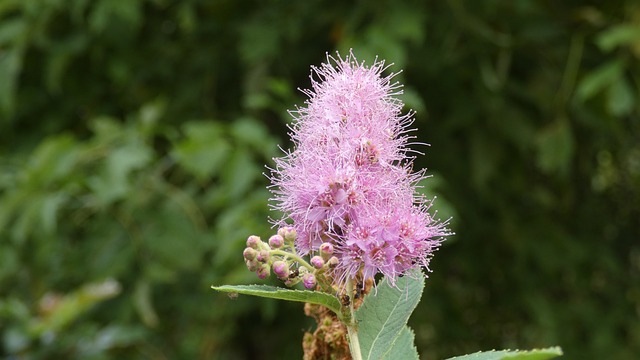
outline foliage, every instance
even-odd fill
[[[336,296],[322,291],[320,285],[315,291],[303,290],[292,290],[287,288],[259,285],[237,285],[211,286],[214,290],[231,293],[236,297],[240,294],[269,298],[310,303],[324,306],[335,314],[346,327],[351,327],[349,338],[351,354],[354,359],[401,359],[405,360],[420,359],[414,344],[414,333],[407,325],[407,321],[419,302],[425,285],[424,276],[420,270],[413,270],[406,276],[394,281],[385,276],[376,286],[374,292],[365,295],[360,307],[355,312],[355,321],[348,315],[352,309],[348,303],[341,303]],[[558,347],[529,350],[508,350],[479,352],[448,359],[450,360],[540,360],[549,359],[562,355],[562,350]],[[305,359],[308,355],[316,358],[321,356],[309,354],[305,351]],[[354,345],[358,349],[356,354],[353,349]],[[350,295],[355,299],[355,293]]]
[[[498,360],[502,359],[507,360],[541,360],[553,358],[563,353],[559,348],[555,347],[554,348],[538,349],[527,351],[511,351],[507,350],[495,351],[481,352],[453,358],[448,359],[450,360]]]
[[[229,126],[203,121],[186,122],[178,129],[164,129],[157,121],[162,107],[149,104],[125,124],[109,118],[96,119],[91,126],[94,131],[87,140],[80,140],[68,134],[47,137],[21,164],[13,164],[12,171],[5,173],[0,220],[4,240],[2,244],[3,263],[2,288],[8,290],[3,327],[13,340],[5,340],[5,352],[43,355],[75,354],[80,358],[97,349],[78,349],[77,338],[95,342],[107,332],[114,341],[101,344],[104,351],[135,345],[169,354],[175,351],[186,354],[199,351],[185,340],[189,337],[202,338],[211,328],[216,329],[235,315],[234,311],[211,311],[209,299],[205,296],[206,282],[228,279],[243,281],[233,255],[242,250],[242,244],[224,239],[241,237],[248,231],[266,227],[259,217],[244,216],[250,212],[267,216],[264,207],[268,195],[262,186],[255,186],[261,176],[256,164],[266,161],[265,155],[275,153],[273,141],[254,120],[240,120]],[[58,326],[44,321],[42,331],[28,331],[31,322],[70,311],[85,312],[83,307],[65,307],[61,301],[50,301],[90,281],[97,281],[108,277],[114,277],[123,294],[106,303],[92,316],[83,321],[84,328],[70,328],[69,320]],[[213,352],[228,335],[218,331],[213,339],[204,340]],[[173,336],[178,328],[184,335],[173,344],[155,340]],[[157,142],[166,142],[168,149],[164,154],[155,148]],[[153,329],[158,339],[147,333]],[[41,339],[46,332],[48,340]]]
[[[424,182],[426,194],[436,196],[442,218],[453,214],[456,234],[435,256],[423,298],[410,322],[419,352],[426,358],[442,358],[488,348],[530,348],[559,343],[568,359],[596,358],[627,359],[640,352],[640,221],[640,37],[640,7],[632,0],[547,2],[533,1],[362,2],[355,5],[342,1],[60,0],[2,0],[0,10],[0,355],[19,354],[36,358],[257,358],[300,358],[301,328],[307,327],[301,307],[242,298],[230,303],[224,295],[211,300],[209,284],[254,282],[239,257],[247,234],[268,233],[266,180],[260,173],[286,137],[287,109],[304,101],[292,89],[309,86],[308,65],[322,63],[325,51],[353,49],[358,58],[373,60],[376,54],[403,69],[404,101],[417,111],[418,141],[432,143],[415,163],[435,176]],[[120,292],[85,299],[70,314],[66,302],[112,278]],[[33,324],[46,327],[34,333]]]
[[[407,346],[396,348],[395,343],[405,344],[409,338],[413,338],[412,331],[406,325],[409,317],[419,303],[424,287],[424,278],[421,272],[416,271],[398,280],[394,289],[385,277],[376,287],[374,292],[365,296],[362,305],[357,310],[355,315],[358,326],[358,333],[363,359],[385,359],[400,358],[407,359],[418,358],[412,341]],[[406,351],[403,357],[397,350]]]
[[[332,311],[338,316],[342,316],[341,305],[337,297],[318,291],[287,289],[288,288],[260,285],[224,285],[222,286],[212,286],[213,290],[234,294],[232,297],[241,294],[256,296],[266,298],[270,298],[321,305]]]

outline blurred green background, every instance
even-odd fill
[[[635,1],[394,1],[74,0],[0,0],[0,359],[301,359],[301,339],[313,322],[303,315],[302,305],[241,296],[236,301],[211,291],[209,285],[259,282],[243,265],[241,254],[247,234],[269,235],[267,179],[261,174],[287,143],[288,110],[305,99],[297,89],[309,87],[309,67],[324,62],[326,52],[354,50],[356,57],[370,61],[377,55],[404,71],[396,78],[405,84],[404,102],[415,111],[418,140],[432,144],[416,162],[434,177],[424,182],[441,218],[451,217],[455,233],[435,255],[423,300],[410,321],[423,359],[435,359],[492,348],[524,348],[561,345],[568,359],[632,359],[640,353],[640,5]]]

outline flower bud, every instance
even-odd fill
[[[327,263],[330,269],[331,268],[335,268],[339,263],[339,259],[337,257],[333,256],[328,260],[328,262]]]
[[[308,289],[314,289],[316,286],[316,280],[315,276],[312,273],[308,273],[304,275],[302,280],[303,282],[304,287]]]
[[[248,270],[253,272],[257,271],[260,266],[259,262],[258,261],[254,259],[255,260],[246,260],[245,262],[248,269]]]
[[[322,257],[320,256],[313,256],[310,261],[311,265],[315,267],[317,269],[321,269],[324,265],[325,263]]]
[[[249,236],[246,243],[247,247],[249,247],[254,249],[258,249],[261,242],[261,240],[258,236],[252,235],[250,236]]]
[[[254,260],[258,253],[255,249],[248,247],[246,248],[245,248],[243,252],[243,256],[245,260]]]
[[[256,260],[263,263],[268,263],[270,256],[270,255],[269,251],[265,250],[260,250],[256,257]]]
[[[273,270],[274,274],[280,278],[287,278],[289,274],[289,265],[284,261],[275,261],[273,264]]]
[[[333,245],[331,243],[325,242],[320,245],[320,254],[325,261],[329,259],[333,253],[334,251]]]
[[[270,266],[267,264],[262,264],[258,269],[256,272],[258,278],[262,279],[266,279],[270,274]]]
[[[271,247],[272,248],[276,249],[281,248],[284,244],[284,238],[280,235],[274,235],[269,238],[269,244]]]
[[[278,235],[280,235],[285,240],[289,242],[293,242],[297,235],[296,229],[291,226],[287,226],[280,228],[278,231]]]

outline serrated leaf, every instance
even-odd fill
[[[491,351],[481,352],[450,358],[446,360],[542,360],[554,358],[563,354],[560,347],[549,347],[551,348],[527,350],[529,351],[517,350],[513,351],[509,350]]]
[[[356,312],[355,316],[358,324],[358,334],[362,355],[364,360],[382,359],[390,350],[406,324],[411,314],[420,300],[424,286],[424,275],[418,270],[396,280],[395,288],[391,286],[386,278],[379,283],[376,291],[366,296],[362,305]]]
[[[383,358],[383,360],[394,360],[398,359],[409,360],[419,360],[419,355],[416,348],[414,344],[414,334],[412,330],[407,326],[405,326],[397,337],[389,351]]]
[[[257,296],[261,297],[277,299],[310,303],[325,306],[340,317],[341,315],[341,304],[336,297],[328,294],[316,291],[300,290],[294,290],[264,285],[226,285],[222,286],[212,286],[212,289],[223,292]]]

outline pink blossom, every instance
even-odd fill
[[[376,61],[371,67],[360,64],[351,52],[346,58],[328,56],[328,62],[312,69],[312,89],[302,91],[309,97],[304,106],[291,112],[294,120],[290,130],[295,149],[286,153],[284,157],[275,159],[276,165],[271,174],[274,208],[287,215],[278,224],[290,223],[297,232],[296,248],[302,254],[319,251],[321,244],[328,243],[334,246],[339,263],[335,268],[335,276],[338,282],[355,277],[360,271],[368,279],[381,272],[393,280],[411,268],[418,266],[427,266],[432,253],[448,233],[446,224],[435,220],[429,215],[426,201],[415,193],[415,184],[425,176],[423,171],[412,173],[411,137],[412,112],[402,114],[403,103],[393,96],[401,93],[401,84],[390,82],[394,75],[383,76],[387,67],[383,61]]]

